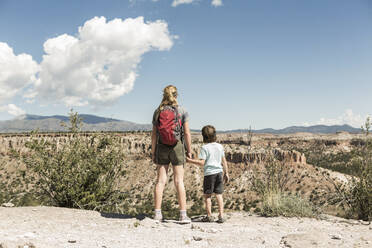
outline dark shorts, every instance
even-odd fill
[[[223,172],[215,174],[204,176],[203,189],[204,194],[211,194],[213,193],[218,194],[222,194],[223,192]]]
[[[156,148],[155,157],[155,163],[161,165],[169,165],[170,162],[173,166],[178,165],[183,165],[185,162],[185,150],[182,142],[179,141],[175,146],[170,146],[162,144],[157,144]]]

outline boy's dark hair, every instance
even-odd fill
[[[204,126],[202,129],[203,142],[206,143],[210,143],[215,142],[217,138],[216,137],[216,131],[214,127],[210,125],[206,125],[208,126]]]

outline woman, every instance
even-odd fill
[[[177,98],[178,95],[176,86],[170,85],[163,89],[163,98],[159,106],[154,113],[152,123],[153,123],[152,136],[152,159],[157,165],[157,179],[154,193],[155,209],[154,220],[162,220],[161,207],[163,192],[167,179],[169,164],[172,164],[172,166],[174,177],[174,182],[178,197],[180,213],[179,221],[184,224],[192,222],[191,221],[186,212],[186,194],[183,181],[184,173],[183,165],[185,164],[185,145],[187,150],[187,156],[191,158],[191,138],[188,121],[189,117],[188,113],[180,106],[178,105]]]

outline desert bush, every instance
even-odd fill
[[[63,207],[103,210],[113,205],[121,199],[120,193],[117,189],[118,180],[124,169],[123,164],[124,155],[119,148],[119,140],[111,134],[97,134],[85,137],[79,133],[83,122],[76,112],[71,111],[70,116],[70,126],[66,126],[70,133],[70,139],[65,143],[58,145],[45,139],[40,139],[33,133],[31,141],[26,143],[27,149],[28,147],[31,153],[21,156],[28,169],[35,173],[36,186],[39,193],[53,205]]]
[[[261,207],[256,207],[255,212],[265,217],[274,216],[299,217],[311,217],[317,214],[316,208],[308,201],[302,198],[298,195],[291,195],[290,192],[286,192],[286,185],[287,185],[291,175],[290,170],[285,163],[277,160],[272,153],[269,153],[262,172],[257,169],[254,170],[252,183],[253,189],[261,197]]]
[[[330,199],[333,203],[338,204],[345,208],[347,213],[347,217],[356,218],[364,220],[372,220],[372,139],[370,136],[371,121],[368,117],[363,127],[362,125],[362,130],[365,135],[365,142],[362,143],[354,149],[352,161],[353,167],[356,168],[350,181],[341,185],[337,184],[327,173],[323,173],[327,180],[333,183],[336,190],[336,194],[331,194]]]
[[[284,162],[278,161],[270,151],[267,155],[267,158],[262,171],[260,168],[254,167],[252,182],[253,190],[262,196],[266,194],[270,194],[273,192],[280,192],[284,191],[287,184],[290,178],[289,171]]]
[[[135,204],[135,206],[133,210],[128,213],[133,216],[134,216],[143,214],[149,216],[151,216],[153,213],[153,203],[154,205],[153,195],[154,194],[150,193],[142,199],[141,197],[139,203]]]
[[[317,212],[313,205],[308,201],[302,198],[298,195],[290,195],[283,192],[274,192],[271,194],[266,194],[263,200],[262,207],[259,212],[262,216],[269,217],[279,216],[292,217],[314,217]]]
[[[162,213],[164,218],[170,219],[174,219],[178,217],[179,212],[176,201],[172,199],[168,199],[168,200],[163,201],[162,208]]]

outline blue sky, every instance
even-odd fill
[[[23,113],[43,115],[67,114],[72,106],[79,113],[92,114],[143,123],[150,123],[153,112],[161,100],[162,89],[170,82],[179,88],[179,102],[189,111],[191,127],[197,129],[206,124],[213,124],[220,130],[243,128],[282,128],[293,125],[334,124],[350,124],[358,127],[368,115],[372,114],[372,2],[368,0],[315,0],[309,1],[287,0],[224,0],[220,1],[204,0],[173,1],[169,0],[104,1],[100,0],[72,1],[20,1],[0,0],[0,120],[6,120]]]

